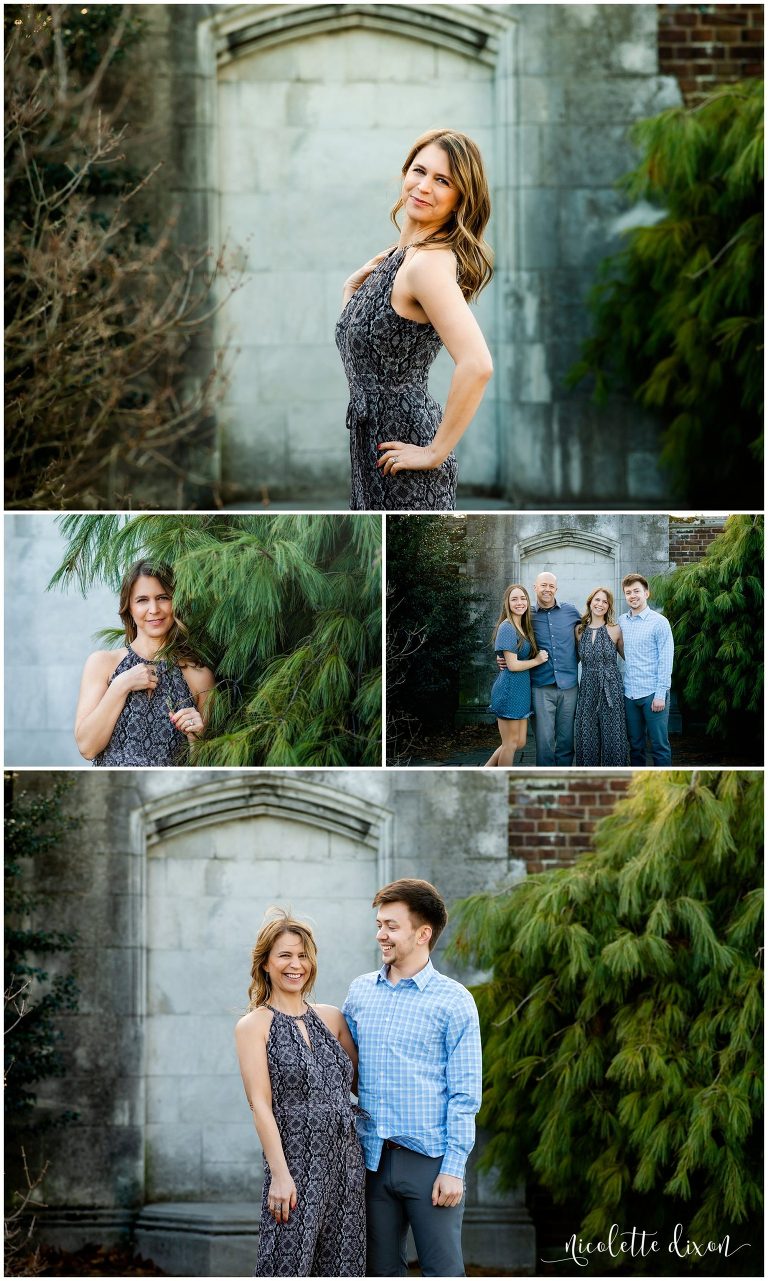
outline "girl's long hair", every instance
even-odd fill
[[[418,244],[422,246],[449,246],[456,256],[458,264],[457,280],[463,295],[468,302],[475,301],[480,292],[489,282],[493,273],[493,251],[482,236],[491,214],[490,192],[481,154],[476,144],[466,134],[446,129],[433,129],[424,134],[413,144],[401,171],[405,176],[419,151],[433,143],[439,145],[449,157],[452,178],[459,192],[459,201],[442,228]],[[397,214],[403,206],[402,195],[390,211],[392,220],[398,228]]]
[[[297,920],[282,908],[273,907],[268,910],[268,918],[262,926],[252,951],[251,980],[249,987],[249,1011],[268,1004],[271,996],[271,981],[264,968],[275,942],[285,933],[293,933],[301,938],[310,968],[310,974],[300,994],[306,1000],[313,989],[317,974],[317,948],[311,927],[306,923]]]
[[[509,621],[515,628],[516,632],[522,633],[531,645],[532,649],[531,657],[535,657],[539,651],[532,624],[531,603],[529,594],[522,584],[512,584],[505,589],[500,613],[493,630],[492,643],[495,647],[496,634],[500,625],[503,621]],[[528,608],[520,620],[511,613],[509,606],[509,594],[516,589],[522,591],[528,602]]]
[[[582,617],[579,624],[582,630],[589,626],[592,620],[591,605],[593,598],[598,592],[602,592],[606,595],[608,602],[608,609],[605,619],[606,625],[615,625],[614,600],[614,596],[609,588],[598,586],[589,595],[586,602],[585,612]]]
[[[130,645],[137,635],[137,628],[130,611],[131,596],[133,588],[140,577],[144,576],[156,578],[170,597],[173,598],[174,586],[174,576],[171,567],[165,563],[142,560],[133,564],[125,573],[121,583],[118,610],[124,629],[126,645]],[[192,649],[187,628],[174,611],[172,628],[157,654],[158,660],[166,659],[181,665],[190,664],[196,666],[204,666]]]

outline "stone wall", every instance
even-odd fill
[[[659,4],[658,9],[658,39],[659,69],[662,74],[674,76],[687,105],[695,105],[721,84],[762,75],[764,62],[764,6],[760,4]]]
[[[541,771],[531,772],[519,771],[509,777],[510,808],[509,823],[509,856],[523,861],[529,874],[572,865],[580,855],[592,847],[592,839],[596,823],[611,813],[617,801],[626,793],[631,777],[627,772],[604,770],[597,774],[568,771],[543,776]]]
[[[74,741],[74,719],[82,670],[87,655],[99,645],[93,638],[100,628],[120,626],[115,593],[98,585],[84,598],[77,589],[45,591],[48,582],[62,561],[66,544],[50,512],[5,515],[5,763],[9,766],[87,766]]]

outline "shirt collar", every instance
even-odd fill
[[[430,959],[423,968],[414,975],[399,981],[412,983],[420,990],[424,990],[436,972]],[[386,982],[393,986],[397,986],[390,983],[388,972],[390,967],[386,964],[381,967],[377,977],[377,983],[382,982]]]
[[[635,618],[644,619],[652,612],[649,605],[647,603],[643,610],[642,610],[637,613],[633,614],[632,611],[628,611],[628,616],[631,620]]]
[[[547,609],[540,607],[537,600],[533,605],[532,608],[534,612],[541,612],[548,613],[555,609],[561,608],[556,597],[553,605]]]

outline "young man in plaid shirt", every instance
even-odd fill
[[[381,889],[375,897],[377,938],[383,959],[382,969],[358,977],[351,985],[343,1010],[359,1053],[359,1102],[364,1114],[357,1123],[367,1165],[368,1276],[407,1276],[406,1237],[411,1226],[423,1276],[465,1276],[461,1247],[465,1165],[475,1140],[475,1115],[481,1103],[482,1073],[479,1021],[474,1000],[465,987],[435,969],[429,956],[448,918],[444,902],[436,888],[424,880],[403,878]]]

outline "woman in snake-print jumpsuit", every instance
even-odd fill
[[[271,908],[253,947],[248,1012],[238,1023],[235,1032],[241,1075],[264,1155],[265,1178],[263,1186],[258,1260],[254,1276],[365,1276],[366,1257],[365,1162],[354,1119],[351,1092],[355,1085],[357,1050],[342,1012],[334,1006],[308,1004],[317,973],[317,948],[311,928],[279,908]]]
[[[585,613],[576,629],[577,646],[581,672],[574,722],[574,764],[581,766],[623,766],[629,764],[629,746],[626,726],[623,684],[616,655],[623,650],[621,628],[615,623],[613,595],[609,588],[597,587],[591,592],[587,600]]]
[[[365,1165],[351,1107],[352,1064],[332,1033],[310,1006],[302,1016],[290,1016],[269,1006],[274,1015],[266,1046],[272,1092],[273,1110],[287,1161],[296,1185],[297,1204],[287,1223],[275,1221],[268,1208],[270,1173],[266,1159],[258,1258],[256,1277],[365,1276]],[[311,1049],[295,1024],[304,1022]]]
[[[335,336],[351,392],[346,421],[350,436],[352,510],[452,510],[455,506],[457,466],[453,448],[474,417],[492,370],[491,356],[468,305],[490,279],[492,255],[482,236],[491,208],[480,152],[466,135],[435,129],[417,140],[404,165],[402,193],[392,214],[403,208],[405,218],[398,245],[369,261],[348,279]],[[429,393],[427,381],[430,368],[445,339],[456,366],[444,411]]]

